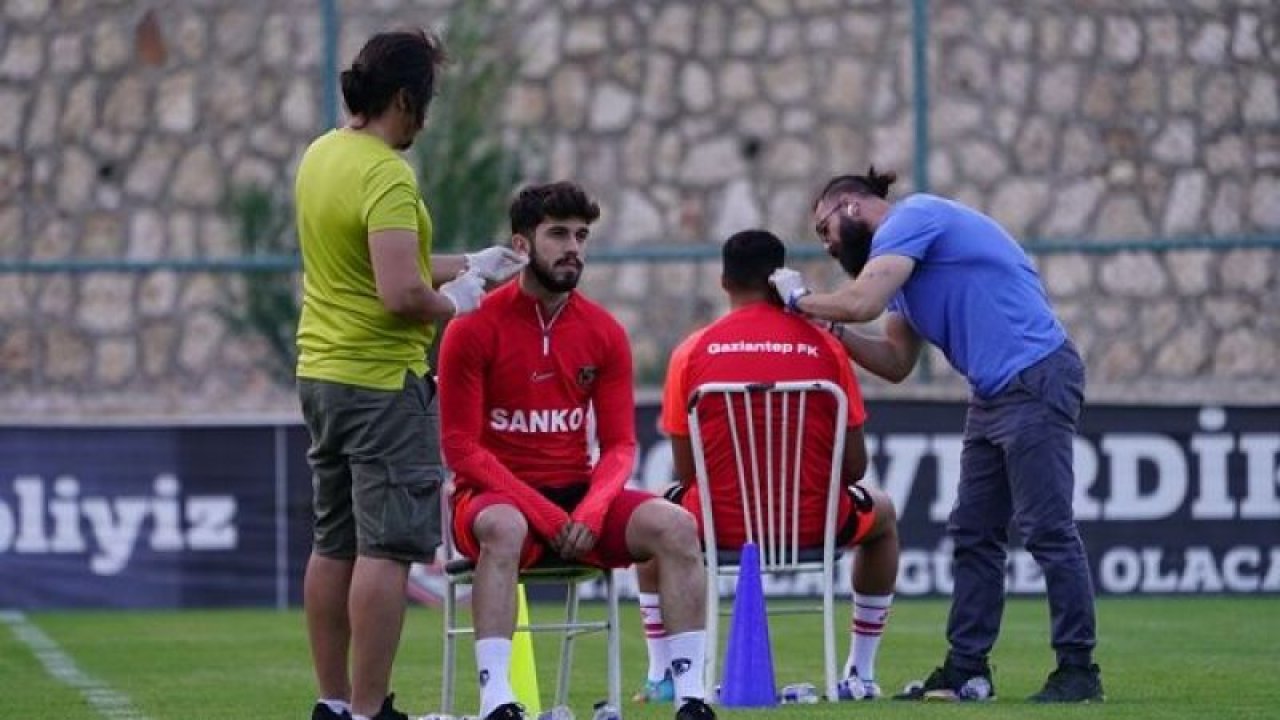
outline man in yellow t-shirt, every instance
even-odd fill
[[[298,386],[303,416],[313,441],[308,456],[313,472],[314,545],[304,581],[304,604],[319,694],[312,720],[400,720],[408,717],[393,707],[388,683],[401,632],[407,574],[411,562],[429,560],[440,540],[439,489],[443,478],[435,387],[425,360],[438,321],[475,310],[489,282],[502,282],[523,267],[525,257],[498,246],[467,256],[431,256],[432,226],[412,169],[400,155],[421,131],[444,51],[436,38],[419,30],[375,34],[340,78],[351,120],[346,127],[328,132],[309,145],[298,168],[295,189],[298,234],[303,263],[303,300],[298,332]]]

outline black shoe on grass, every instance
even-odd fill
[[[894,700],[925,701],[986,701],[995,699],[995,691],[990,668],[986,667],[976,673],[959,669],[948,660],[942,667],[936,668],[923,682],[917,681],[908,684],[901,693],[894,696]]]
[[[333,710],[326,704],[322,702],[317,702],[313,709],[311,720],[351,720],[351,716],[349,712],[345,711],[339,712]]]
[[[696,698],[685,698],[683,703],[680,707],[675,716],[675,720],[716,720],[716,715],[710,706],[706,704],[704,700]]]
[[[377,714],[373,715],[371,720],[409,720],[407,714],[395,709],[393,703],[395,696],[393,692],[386,697]]]
[[[1100,702],[1105,699],[1104,692],[1100,676],[1100,667],[1096,664],[1085,665],[1060,665],[1049,675],[1040,691],[1028,698],[1029,703],[1079,703]]]
[[[495,709],[485,716],[485,720],[526,720],[526,715],[523,706],[514,702],[498,705]]]

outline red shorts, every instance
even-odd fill
[[[835,548],[851,547],[860,544],[870,532],[875,522],[874,506],[870,495],[860,484],[849,484],[844,487],[848,501],[840,502],[837,534],[835,540]],[[680,505],[693,514],[698,523],[700,538],[702,530],[702,518],[698,494],[692,485],[676,485],[664,492],[665,498]],[[742,536],[743,530],[739,528],[728,533],[734,536],[730,538],[735,546],[743,543]],[[720,542],[722,537],[721,526],[717,522],[717,541]],[[814,531],[808,534],[821,534],[819,527],[810,527]],[[816,518],[816,522],[821,523],[822,518]],[[802,527],[801,534],[806,534]]]
[[[624,488],[613,501],[606,515],[596,546],[579,561],[585,564],[606,568],[626,568],[635,562],[626,544],[626,529],[635,510],[643,503],[658,498],[650,493]],[[471,530],[475,519],[482,510],[493,505],[505,504],[516,506],[506,494],[490,491],[459,491],[453,498],[453,533],[458,551],[472,561],[478,558],[480,547]],[[557,505],[570,513],[586,493],[586,485],[569,488],[559,488],[542,492]],[[538,562],[551,548],[531,531],[526,538],[521,555],[520,566],[526,568]]]

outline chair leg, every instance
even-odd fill
[[[618,588],[614,570],[608,570],[603,576],[606,588],[608,619],[607,637],[608,651],[608,693],[609,703],[620,712],[622,707],[621,688],[620,626]]]
[[[447,715],[452,713],[454,697],[455,669],[456,659],[456,637],[453,631],[456,626],[456,586],[451,578],[445,577],[446,589],[444,595],[443,609],[444,619],[444,642],[441,703],[442,707],[441,712]]]
[[[837,681],[835,639],[834,573],[829,567],[825,574],[826,578],[823,601],[824,663],[825,681],[825,692],[827,700],[833,702],[838,701],[836,685]]]
[[[718,635],[718,620],[720,612],[719,577],[718,569],[714,562],[709,565],[706,589],[704,624],[706,643],[704,677],[704,685],[707,693],[713,697],[717,680],[717,662],[719,650]]]
[[[560,659],[560,665],[557,680],[557,688],[555,698],[555,706],[567,705],[569,692],[570,674],[572,667],[573,644],[576,638],[577,630],[566,628],[562,637]],[[572,626],[578,622],[579,606],[578,586],[576,582],[570,581],[566,586],[566,626]]]

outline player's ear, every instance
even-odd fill
[[[512,235],[511,240],[511,246],[514,251],[527,255],[530,254],[532,242],[522,234],[517,233]]]

